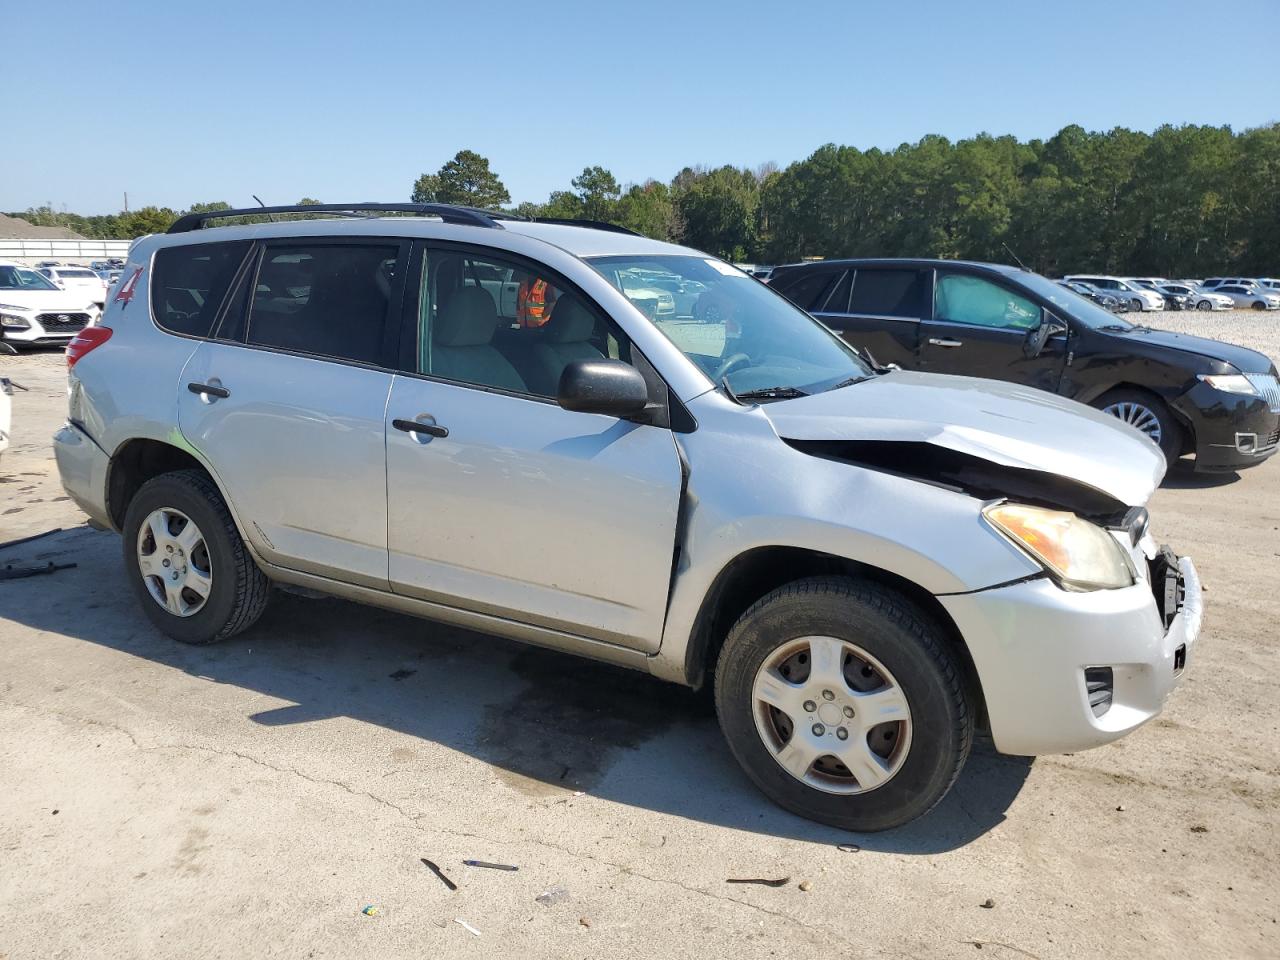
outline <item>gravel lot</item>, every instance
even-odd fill
[[[759,798],[728,755],[704,698],[633,674],[341,602],[280,594],[255,630],[221,647],[183,648],[152,631],[126,588],[118,536],[90,531],[59,489],[48,439],[62,418],[66,398],[61,356],[0,357],[0,371],[31,388],[15,398],[15,443],[0,465],[0,542],[62,526],[63,533],[0,551],[0,564],[54,559],[77,568],[0,585],[0,957],[483,957],[501,951],[541,957],[1275,957],[1280,915],[1280,708],[1273,679],[1280,674],[1280,463],[1207,482],[1177,471],[1151,502],[1155,534],[1196,559],[1208,591],[1206,626],[1184,682],[1161,718],[1122,742],[1083,754],[1027,760],[997,756],[981,745],[953,794],[927,818],[887,835],[851,836],[786,815]],[[1280,315],[1160,315],[1156,325],[1221,336],[1280,356]],[[782,889],[725,885],[726,877],[791,877]],[[466,857],[520,865],[514,874],[464,867]],[[451,893],[420,862],[435,861],[461,888]]]

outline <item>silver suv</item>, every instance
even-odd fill
[[[1167,467],[1159,449],[1136,430],[1075,402],[1007,383],[880,369],[765,285],[708,255],[611,228],[539,222],[444,205],[302,207],[334,217],[206,228],[205,220],[265,211],[195,215],[135,244],[104,318],[71,345],[69,421],[54,439],[63,485],[95,522],[122,532],[124,561],[144,612],[159,629],[184,643],[218,642],[254,625],[277,584],[289,584],[607,661],[693,687],[710,682],[731,752],[766,795],[805,817],[861,831],[893,827],[929,811],[956,781],[979,725],[1006,754],[1074,751],[1113,741],[1155,716],[1182,673],[1200,628],[1202,594],[1193,565],[1152,542],[1143,506]],[[651,289],[694,291],[667,313],[653,310]]]

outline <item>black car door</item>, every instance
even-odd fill
[[[1051,335],[1037,356],[1029,357],[1023,352],[1030,332],[1039,327],[1043,320],[1058,322],[1029,297],[992,278],[959,271],[942,269],[937,272],[932,317],[921,322],[921,368],[931,372],[984,377],[1025,384],[1056,393],[1066,361],[1068,333]]]
[[[855,347],[868,352],[881,364],[893,363],[907,369],[917,368],[919,361],[918,353],[920,320],[925,314],[927,280],[932,271],[913,266],[893,267],[851,267],[828,296],[822,309],[810,311]]]

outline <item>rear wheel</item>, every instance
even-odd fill
[[[773,591],[744,613],[727,637],[716,668],[715,697],[721,726],[733,754],[756,785],[775,803],[804,817],[849,830],[874,831],[901,825],[927,812],[945,795],[959,774],[972,744],[973,718],[954,653],[934,625],[905,597],[880,587],[839,576],[804,579]]]
[[[1261,301],[1254,301],[1251,305],[1252,309],[1261,311],[1266,309],[1266,304]]]
[[[1163,401],[1155,395],[1132,389],[1120,389],[1107,394],[1094,403],[1096,407],[1144,433],[1161,448],[1170,465],[1182,454],[1182,430]]]
[[[250,557],[218,489],[203,471],[187,470],[157,476],[143,485],[129,504],[123,527],[124,555],[129,578],[148,618],[162,631],[182,643],[205,644],[222,640],[250,627],[265,611],[271,584]]]

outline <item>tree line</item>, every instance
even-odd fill
[[[512,207],[509,193],[485,157],[465,149],[435,172],[419,176],[411,191],[412,201],[457,203],[537,217],[589,219],[618,224],[650,237],[678,242],[736,261],[783,263],[808,257],[911,256],[1023,262],[1032,269],[1052,275],[1075,271],[1171,276],[1280,274],[1280,123],[1236,133],[1226,126],[1164,126],[1149,134],[1120,128],[1094,133],[1072,124],[1045,141],[983,135],[954,142],[936,135],[886,151],[828,144],[786,168],[685,167],[670,180],[621,185],[608,169],[592,165],[541,203],[524,202]],[[180,213],[162,207],[105,217],[80,217],[43,208],[16,214],[36,223],[67,226],[91,237],[130,237],[165,229]],[[227,209],[227,204],[197,204],[190,209]]]

